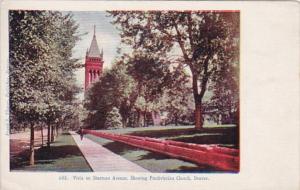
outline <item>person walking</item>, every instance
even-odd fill
[[[80,137],[82,141],[83,139],[83,129],[84,128],[80,127],[80,132],[79,130],[80,133]]]

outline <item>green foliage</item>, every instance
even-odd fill
[[[186,87],[188,80],[188,74],[184,74],[182,68],[178,67],[172,71],[165,62],[165,60],[149,56],[135,52],[135,54],[131,56],[127,55],[117,61],[110,70],[106,70],[99,80],[91,87],[87,93],[85,106],[90,112],[85,122],[88,127],[95,128],[105,128],[104,122],[106,119],[108,113],[112,107],[117,107],[122,117],[123,126],[132,127],[148,125],[152,112],[160,113],[166,111],[170,113],[169,115],[179,115],[179,111],[183,116],[190,115],[187,112],[192,110],[186,107],[191,97],[186,95],[188,91]]]
[[[168,113],[167,118],[167,123],[174,123],[175,125],[182,124],[193,124],[194,122],[193,109],[194,111],[194,101],[191,88],[189,88],[190,84],[189,79],[189,75],[184,72],[182,68],[178,67],[177,67],[174,73],[172,86],[165,91],[164,98],[166,102],[165,105],[165,109]]]
[[[210,88],[212,89],[213,94],[210,100],[207,104],[207,111],[209,111],[210,115],[214,120],[222,123],[223,124],[237,124],[238,120],[237,118],[239,113],[238,114],[239,100],[239,77],[238,72],[239,68],[237,64],[228,64],[225,69],[224,67],[220,69],[218,77],[213,78],[211,84]],[[222,116],[221,121],[218,121],[220,115]]]
[[[126,107],[130,105],[129,99],[130,93],[134,90],[135,86],[134,80],[127,73],[125,65],[120,64],[116,63],[110,70],[106,70],[97,82],[95,82],[91,88],[87,91],[85,105],[86,109],[90,111],[85,122],[88,127],[95,128],[104,128],[104,122],[109,111],[114,107],[120,108],[121,107]]]
[[[137,91],[135,92],[136,100],[134,105],[135,109],[146,112],[158,111],[162,104],[160,99],[165,91],[170,85],[172,81],[172,74],[168,66],[167,61],[155,56],[150,56],[140,52],[135,52],[132,57],[129,58],[128,62],[125,63],[128,65],[128,74],[132,76],[135,80],[137,84]]]
[[[115,107],[114,106],[110,112],[108,112],[105,123],[105,127],[108,129],[117,129],[122,127],[121,116],[119,113],[119,112],[118,108]]]
[[[58,122],[62,117],[69,115],[74,99],[74,95],[80,90],[75,84],[74,70],[78,67],[77,59],[72,58],[72,50],[79,38],[77,32],[78,27],[70,14],[65,15],[56,11],[9,11],[9,43],[10,47],[9,51],[10,87],[10,110],[12,115],[11,119],[16,119],[20,122],[34,122],[43,121],[49,123],[53,123]]]
[[[196,127],[200,128],[202,124],[203,98],[210,83],[215,82],[217,78],[228,77],[220,73],[221,70],[226,70],[238,59],[239,47],[239,13],[219,12],[179,11],[110,11],[113,22],[121,32],[122,42],[132,47],[136,51],[141,51],[150,56],[154,56],[167,57],[175,51],[180,52],[176,61],[177,63],[188,67],[191,73],[192,83],[191,88],[194,99],[196,118]],[[165,62],[165,64],[174,64],[174,61]],[[211,85],[212,88],[217,88],[221,85]],[[229,75],[233,75],[237,73],[229,73]]]
[[[122,119],[123,126],[146,126],[151,124],[151,113],[158,113],[167,117],[162,119],[167,123],[190,124],[195,123],[200,127],[201,114],[213,107],[218,108],[212,111],[216,113],[225,112],[231,100],[237,102],[238,98],[237,73],[235,68],[238,63],[239,40],[239,13],[204,12],[182,11],[109,11],[114,23],[120,31],[122,42],[132,48],[132,52],[127,53],[117,58],[111,70],[105,71],[99,82],[95,83],[88,93],[86,107],[90,112],[86,123],[91,127],[104,128],[104,122],[112,107],[118,108]],[[211,92],[209,104],[203,99],[208,88]],[[197,117],[192,116],[195,108],[198,113]],[[238,104],[234,104],[234,110]]]

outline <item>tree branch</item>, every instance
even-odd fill
[[[191,52],[194,52],[195,48],[195,45],[193,40],[192,31],[192,22],[191,13],[189,14],[187,14],[188,24],[188,31],[189,39],[191,47]]]
[[[190,66],[192,74],[193,73],[195,73],[193,63],[192,65],[191,59],[190,59],[182,41],[182,37],[181,33],[180,33],[177,25],[174,19],[172,19],[173,23],[173,27],[175,28],[177,35],[176,34],[177,41],[183,54],[184,58],[186,62],[186,64]]]
[[[209,78],[210,72],[209,74],[208,69],[209,61],[211,57],[211,52],[206,58],[204,62],[204,72],[203,77],[201,83],[201,88],[200,93],[199,95],[201,99],[202,99],[206,90],[207,83]]]

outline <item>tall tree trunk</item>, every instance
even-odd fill
[[[51,129],[51,142],[54,142],[54,126],[52,124]]]
[[[194,98],[195,104],[195,128],[198,129],[202,129],[203,127],[203,122],[202,105],[202,98],[204,95],[206,87],[206,82],[201,84],[201,89],[199,94],[198,89],[198,76],[195,74],[193,74],[192,81],[192,85]]]
[[[34,165],[34,125],[35,124],[31,123],[30,130],[30,165]]]
[[[202,107],[201,103],[197,103],[196,101],[195,106],[195,128],[198,129],[202,129],[203,127],[203,118],[202,111]]]
[[[41,132],[42,142],[41,146],[42,148],[44,144],[43,131],[43,123],[41,126]]]
[[[142,119],[141,115],[141,111],[139,110],[138,110],[137,119],[137,127],[140,127],[142,124],[141,117]]]
[[[47,147],[50,148],[50,141],[51,141],[50,137],[51,127],[50,123],[47,123],[48,127],[47,136]]]
[[[138,126],[139,118],[138,112],[134,112],[133,115],[134,113],[133,126],[131,127],[134,127]]]
[[[175,126],[178,126],[178,117],[177,113],[174,114],[175,120]]]
[[[219,114],[218,116],[218,120],[217,124],[220,125],[222,124],[222,117],[223,119],[222,114]]]
[[[55,129],[56,133],[56,137],[58,137],[58,129],[59,127],[58,126],[59,124],[56,125],[56,131]]]
[[[147,112],[145,110],[143,115],[144,121],[144,125],[143,123],[144,127],[147,127]]]
[[[60,123],[60,126],[58,128],[57,135],[60,135],[62,132],[62,127],[63,127]]]
[[[203,71],[203,75],[201,78],[201,82],[199,86],[198,83],[199,75],[197,72],[194,68],[193,64],[191,63],[189,64],[192,74],[192,86],[195,103],[195,127],[196,129],[200,129],[203,128],[203,122],[202,103],[202,98],[203,98],[206,91],[207,85],[209,78],[210,74],[208,71],[209,60],[213,55],[211,52],[205,59],[203,63],[204,64]]]

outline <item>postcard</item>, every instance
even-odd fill
[[[183,189],[284,189],[295,190],[299,188],[299,58],[299,5],[295,2],[248,2],[146,1],[1,1],[1,12],[1,174],[0,183],[1,189],[106,189]]]

